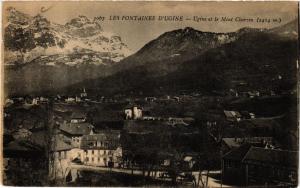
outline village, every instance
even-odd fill
[[[176,94],[157,96],[134,95],[130,97],[119,94],[112,97],[90,95],[83,87],[80,92],[74,95],[38,96],[15,96],[6,99],[4,111],[4,166],[5,174],[4,181],[6,185],[51,185],[112,186],[179,185],[201,187],[220,187],[262,185],[271,185],[293,186],[297,185],[297,177],[298,139],[295,115],[296,111],[290,106],[294,103],[296,92],[283,93],[251,91],[239,93],[233,89],[224,94],[206,95],[196,91],[181,91]]]

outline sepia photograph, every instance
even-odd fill
[[[2,135],[1,164],[1,178],[3,186],[68,187],[185,187],[210,188],[245,187],[298,187],[299,141],[298,121],[299,31],[299,3],[295,1],[268,1],[264,2],[234,1],[93,1],[4,1],[2,5],[1,124]]]

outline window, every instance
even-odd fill
[[[106,150],[104,150],[104,154],[106,154]]]
[[[60,156],[59,157],[59,152],[55,152],[55,158],[59,158]]]
[[[89,157],[86,157],[86,161],[88,162],[89,161]]]
[[[94,154],[94,150],[92,150],[92,154]]]
[[[92,158],[92,162],[94,162],[94,158],[92,156],[91,160]]]

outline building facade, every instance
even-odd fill
[[[80,157],[84,164],[95,166],[104,166],[115,167],[119,166],[121,157],[122,157],[122,150],[120,146],[120,132],[118,131],[105,131],[103,132],[91,135],[87,135],[83,136],[81,142],[81,146],[80,148],[84,151],[84,155]]]

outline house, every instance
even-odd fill
[[[65,102],[70,103],[71,103],[75,102],[75,98],[71,97],[69,97],[65,99]]]
[[[246,119],[242,121],[239,122],[238,127],[242,128],[243,129],[247,129],[248,132],[251,133],[252,136],[259,137],[272,136],[272,133],[279,125],[278,121],[275,119],[269,118],[256,118],[252,119]]]
[[[242,114],[243,119],[254,119],[255,118],[255,114],[247,111],[241,111],[241,116]]]
[[[230,89],[229,91],[229,95],[234,97],[238,97],[239,96],[238,92],[234,89]]]
[[[39,100],[38,96],[37,98],[33,98],[32,101],[32,105],[38,105],[39,101]]]
[[[8,98],[8,99],[5,100],[5,107],[7,107],[13,104],[14,104],[14,100]]]
[[[290,151],[284,150],[270,149],[255,147],[251,147],[244,157],[243,159],[243,163],[245,166],[246,181],[246,185],[279,185],[277,184],[288,186],[296,186],[298,177],[297,173],[298,171],[298,151]]]
[[[93,134],[93,125],[90,125],[92,124],[86,122],[78,123],[68,123],[64,122],[63,124],[60,124],[59,128],[63,135],[70,139],[71,145],[77,147],[81,146],[80,145],[82,136],[85,135]]]
[[[142,109],[136,105],[134,105],[130,106],[132,105],[126,107],[124,113],[125,111],[125,119],[132,119],[136,120],[137,119],[141,119],[142,117]]]
[[[103,131],[100,133],[89,135],[84,135],[82,138],[80,149],[84,150],[84,159],[82,160],[84,164],[95,166],[104,166],[115,167],[119,165],[120,164],[120,160],[122,156],[122,150],[120,146],[120,131],[115,131],[109,130],[111,131]]]
[[[225,116],[228,121],[237,122],[239,122],[240,121],[242,116],[241,115],[239,112],[235,111],[230,111],[224,110],[224,112]]]
[[[70,144],[65,142],[62,136],[60,135],[55,135],[55,136],[52,140],[50,148],[49,165],[49,175],[51,179],[56,179],[65,178],[68,169],[72,160],[78,157],[83,151],[81,151]],[[75,149],[78,152],[74,152]]]
[[[247,143],[258,146],[263,147],[265,147],[269,145],[273,144],[273,138],[271,137],[247,137],[241,138],[235,137],[231,137],[229,138],[222,138],[222,143],[221,141],[222,148],[222,152],[224,153],[236,148],[237,148],[246,143]]]
[[[186,122],[185,123],[183,118],[170,117],[168,118],[167,119],[167,123],[173,125],[179,125],[177,124],[184,125],[188,125]]]
[[[222,158],[222,173],[223,179],[225,183],[233,183],[240,185],[287,185],[291,186],[293,185],[297,185],[297,171],[298,151],[291,151],[272,149],[254,146],[250,144],[246,143],[237,148],[236,148],[225,154]]]
[[[82,102],[81,97],[77,97],[76,95],[75,100],[75,102],[81,102],[81,100]]]
[[[39,97],[40,104],[41,103],[48,103],[49,101],[49,99],[41,96],[42,97]]]
[[[153,102],[157,100],[157,98],[155,97],[145,97],[145,101],[149,102]]]
[[[84,113],[80,112],[73,112],[71,116],[71,123],[81,123],[86,121],[86,115]]]
[[[187,164],[188,169],[192,169],[196,162],[193,156],[187,155],[183,158],[184,163],[186,163],[186,166]]]
[[[247,96],[250,98],[259,97],[260,96],[260,92],[258,91],[249,91],[248,93],[247,91]]]
[[[174,96],[173,99],[178,102],[180,101],[180,97]]]
[[[148,116],[144,116],[143,115],[142,120],[153,120],[151,121],[157,120],[160,118],[158,117]]]
[[[244,185],[246,182],[245,171],[245,167],[242,162],[243,159],[246,154],[252,145],[248,144],[243,144],[243,145],[237,148],[235,148],[227,153],[222,157],[222,175],[225,183],[235,183],[239,185]]]
[[[26,97],[25,102],[26,105],[38,105],[39,101],[39,98],[37,97]]]
[[[53,153],[55,161],[56,160],[60,160],[69,158],[68,157],[67,152],[74,148],[73,146],[65,142],[61,136],[57,135],[56,135],[54,139],[52,141],[51,146],[51,150]]]

